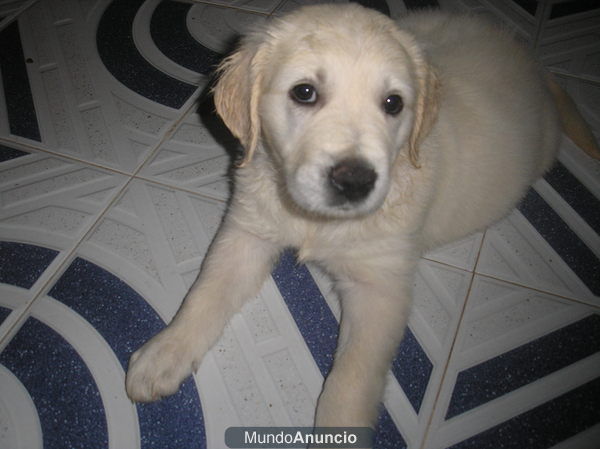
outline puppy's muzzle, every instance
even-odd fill
[[[365,199],[373,189],[377,178],[377,174],[371,165],[364,160],[351,158],[343,160],[335,165],[329,172],[329,184],[331,189],[334,194],[334,203],[347,202],[356,203]]]

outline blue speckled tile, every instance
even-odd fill
[[[324,300],[319,289],[313,282],[310,274],[305,266],[298,266],[293,252],[289,251],[284,254],[273,272],[273,277],[300,330],[304,335],[305,340],[321,372],[325,376],[329,371],[333,363],[333,356],[337,344],[338,330],[338,323]],[[305,299],[312,298],[311,302]]]
[[[546,414],[548,410],[559,410],[562,399],[556,397],[584,387],[592,380],[600,377],[600,316],[596,309],[544,293],[494,279],[476,275],[469,296],[464,314],[433,416],[427,447],[437,448],[454,447],[489,447],[495,441],[497,447],[530,447],[525,441],[531,440],[531,447],[548,447],[555,443],[599,424],[595,414],[591,417],[573,419],[566,409],[551,416]],[[555,424],[561,430],[547,435],[548,427]],[[581,407],[591,407],[586,401]],[[573,393],[572,398],[579,398],[579,394]],[[524,417],[522,423],[516,415]]]
[[[419,413],[429,382],[433,368],[433,365],[425,352],[416,339],[410,328],[407,328],[403,339],[398,349],[397,355],[392,364],[392,372],[405,392],[416,413]]]
[[[118,0],[111,3],[104,12],[99,24],[96,39],[100,57],[111,74],[128,88],[137,93],[156,102],[175,108],[180,108],[198,87],[181,81],[180,81],[158,70],[144,59],[137,48],[131,34],[134,19],[144,0]]]
[[[206,75],[212,75],[216,66],[225,55],[204,46],[195,39],[187,28],[186,21],[192,5],[187,3],[171,1],[162,1],[154,11],[150,23],[150,33],[154,42],[161,51],[176,63],[193,71]],[[189,20],[194,21],[196,17],[192,16]]]
[[[78,258],[74,260],[48,294],[74,311],[92,327],[110,347],[125,371],[131,353],[153,335],[164,327],[164,323],[142,298],[119,278],[107,271],[83,259]],[[146,448],[159,446],[163,448],[205,448],[202,410],[196,389],[192,381],[188,379],[177,394],[162,401],[150,404],[137,404],[137,410],[140,428],[141,447]]]
[[[450,447],[449,449],[542,449],[549,448],[572,437],[578,433],[586,430],[600,422],[600,410],[597,399],[600,395],[600,377],[532,410],[514,417],[514,418]],[[574,444],[572,447],[579,447]]]
[[[9,147],[4,145],[0,145],[0,163],[6,161],[27,155],[29,153]]]
[[[17,21],[0,31],[0,71],[2,75],[2,85],[4,92],[8,123],[11,134],[38,141],[41,140],[37,117],[26,67],[26,59],[24,55]]]
[[[59,333],[34,318],[29,318],[19,332],[0,355],[0,364],[9,370],[24,386],[34,402],[42,429],[44,448],[59,449],[70,447],[85,447],[108,448],[108,433],[101,399],[90,372],[81,358],[68,342],[61,338]],[[9,423],[18,428],[19,422]],[[26,433],[29,429],[18,429]]]
[[[42,273],[54,259],[58,253],[58,251],[28,244],[11,242],[0,241],[0,282],[28,289],[33,285]]]
[[[110,345],[124,368],[126,368],[129,357],[134,350],[163,328],[165,324],[139,295],[117,277],[95,265],[83,259],[77,258],[47,294],[74,310],[93,326]]]
[[[600,200],[593,194],[561,163],[557,162],[551,171],[546,174],[544,178],[560,195],[586,222],[591,227],[598,233],[600,233]]]
[[[446,417],[448,419],[484,404],[579,361],[600,351],[600,315],[593,314],[566,327],[553,332],[484,362],[460,372],[458,375]]]
[[[535,190],[531,189],[519,206],[519,210],[577,275],[595,296],[600,296],[600,276],[599,271],[600,259],[577,235],[544,200]],[[594,203],[588,205],[593,208]]]
[[[1,325],[11,312],[11,310],[3,307],[0,307],[0,323]]]

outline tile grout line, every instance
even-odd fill
[[[502,282],[510,285],[522,288],[543,294],[553,296],[567,301],[574,302],[580,305],[600,310],[600,305],[591,303],[584,300],[573,297],[566,296],[558,293],[548,291],[538,288],[522,284],[483,273],[475,272],[474,274],[484,278]]]
[[[275,14],[287,1],[288,0],[280,0],[275,6],[272,10],[268,15],[267,17],[270,19],[271,18],[276,17]]]
[[[209,0],[194,0],[190,3],[193,5],[202,5],[220,8],[230,10],[243,12],[262,16],[267,17],[273,13],[264,12],[252,9],[242,7],[230,4],[222,3],[216,3]],[[284,0],[280,0],[283,2]]]
[[[76,254],[82,243],[91,235],[108,212],[117,202],[122,196],[133,181],[137,179],[136,175],[155,154],[160,148],[173,134],[190,111],[196,105],[195,99],[164,133],[149,153],[148,157],[136,167],[132,174],[118,173],[126,176],[129,178],[113,196],[105,207],[100,210],[96,217],[79,239],[74,242],[70,249],[58,252],[63,254],[62,259],[54,269],[53,273],[37,287],[28,303],[7,330],[0,337],[0,352],[4,350],[5,346],[9,343],[28,318],[31,310],[40,297],[64,274],[64,269],[72,260],[74,254]],[[102,168],[103,167],[73,158],[68,158],[89,165]],[[47,153],[54,154],[48,151],[43,151]],[[29,146],[34,149],[38,149],[32,146]],[[0,138],[0,142],[5,139]],[[15,312],[14,308],[11,313]]]
[[[40,0],[30,0],[24,5],[19,7],[17,10],[0,20],[0,32],[7,28],[11,23],[18,19],[20,15],[39,1]]]
[[[445,380],[454,351],[459,332],[464,319],[464,315],[466,311],[467,305],[472,289],[475,278],[477,276],[499,281],[512,285],[533,291],[553,296],[585,306],[596,310],[600,310],[600,306],[594,304],[590,304],[578,299],[569,297],[518,283],[502,279],[489,275],[483,274],[477,271],[478,262],[479,262],[487,230],[486,230],[481,241],[477,256],[468,290],[467,290],[465,302],[462,308],[458,324],[444,369],[431,413],[428,420],[420,449],[426,449],[426,445],[436,409],[442,390],[443,384]],[[462,269],[457,267],[430,259],[425,259],[455,268]]]
[[[30,154],[39,154],[41,153],[93,168],[109,172],[120,176],[129,177],[158,185],[198,196],[207,199],[224,203],[229,200],[218,197],[218,195],[211,195],[205,192],[200,192],[192,188],[164,181],[140,174],[139,173],[149,161],[145,159],[134,171],[129,173],[115,168],[84,160],[71,155],[60,153],[38,146],[25,142],[9,139],[0,136],[0,144],[9,146],[16,145],[25,149],[36,151]],[[155,155],[155,150],[151,150],[151,156]]]
[[[16,145],[57,157],[117,174],[129,177],[139,177],[138,174],[156,154],[160,148],[176,131],[187,117],[190,112],[197,104],[198,98],[203,91],[203,87],[199,87],[190,97],[192,100],[188,106],[184,108],[180,115],[176,115],[171,124],[157,140],[158,142],[152,148],[132,170],[128,171],[98,162],[86,160],[72,154],[64,153],[44,147],[44,143],[31,140],[32,139],[20,140],[25,138],[18,136],[14,139],[8,138],[5,136],[0,136],[0,143],[8,146],[12,145]]]
[[[573,296],[567,296],[567,295],[540,288],[510,280],[504,279],[497,276],[480,272],[475,268],[471,271],[457,265],[454,265],[446,262],[442,262],[428,257],[420,257],[424,260],[442,265],[454,269],[469,273],[473,273],[476,275],[522,288],[544,294],[552,296],[565,300],[575,302],[581,305],[598,309],[600,309],[600,304],[594,304],[588,299],[580,299]]]
[[[185,193],[200,197],[201,198],[213,201],[216,201],[224,204],[228,204],[228,199],[219,198],[217,194],[212,197],[209,193],[196,191],[191,188],[183,186],[179,186],[174,184],[169,184],[168,182],[155,179],[141,175],[137,175],[132,177],[138,180],[151,183],[159,186],[168,188],[176,190]]]
[[[0,144],[9,146],[14,145],[25,148],[25,150],[34,150],[35,152],[42,153],[77,163],[94,168],[110,172],[114,174],[120,175],[132,178],[133,174],[122,170],[95,162],[85,160],[72,155],[58,152],[44,147],[40,145],[37,145],[31,141],[12,140],[2,136],[0,136]]]
[[[132,177],[137,177],[138,173],[146,166],[159,151],[163,144],[167,142],[176,132],[193,109],[193,108],[197,108],[201,95],[205,91],[205,87],[197,86],[196,90],[190,96],[188,100],[189,104],[182,112],[178,117],[174,118],[173,122],[164,133],[152,150],[148,152],[148,154],[136,167],[131,174]]]
[[[475,263],[472,271],[468,289],[465,295],[465,300],[460,315],[447,358],[445,364],[431,411],[425,429],[420,449],[426,449],[426,445],[431,427],[446,377],[455,348],[458,337],[467,307],[469,299],[471,295],[472,289],[477,272],[477,267],[481,254],[487,230],[486,230],[481,240]]]

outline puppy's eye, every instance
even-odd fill
[[[304,83],[295,86],[291,89],[290,94],[291,98],[298,103],[310,105],[316,103],[318,96],[315,87],[309,84]]]
[[[402,111],[404,105],[402,99],[399,95],[393,94],[384,99],[383,108],[385,112],[390,115],[396,115]]]

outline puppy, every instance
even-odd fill
[[[547,80],[529,54],[506,33],[475,18],[434,12],[412,13],[396,23],[374,11],[351,5],[305,7],[247,35],[236,52],[222,63],[214,93],[217,112],[245,149],[245,156],[235,176],[236,187],[227,216],[205,260],[199,276],[171,324],[131,356],[126,385],[131,400],[152,401],[175,392],[220,335],[226,322],[247,298],[255,296],[283,247],[296,247],[300,261],[318,262],[331,274],[341,295],[342,315],[337,353],[316,408],[315,424],[319,426],[374,426],[386,374],[402,336],[411,301],[412,280],[418,260],[424,251],[482,229],[504,216],[515,206],[530,184],[551,167],[561,136],[559,111],[547,83],[554,90],[575,128],[589,133],[578,141],[591,152],[598,151],[592,135],[558,85]]]

